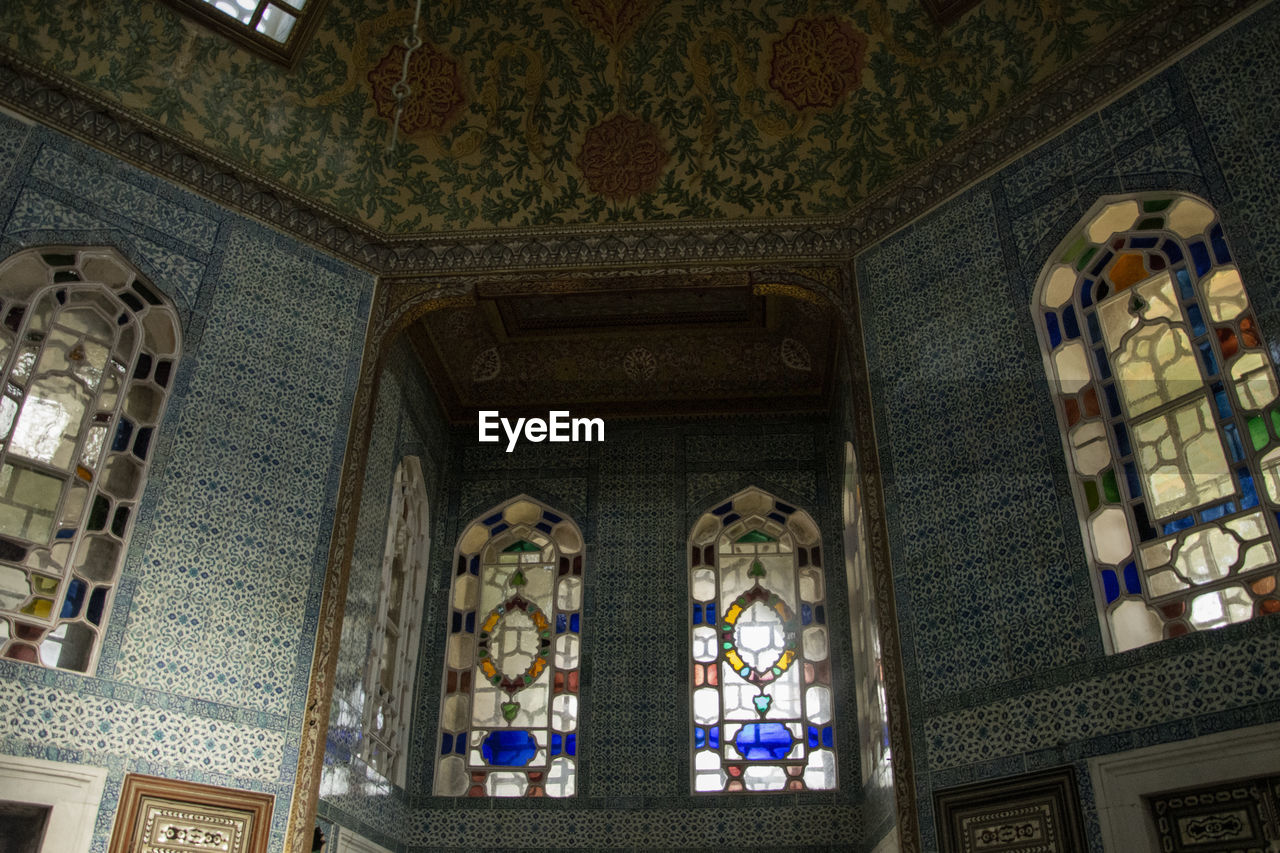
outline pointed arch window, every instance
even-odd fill
[[[1033,310],[1053,395],[1109,648],[1118,651],[1280,610],[1276,589],[1277,510],[1280,506],[1280,408],[1276,375],[1218,215],[1205,201],[1180,193],[1146,193],[1101,199],[1060,245],[1042,272],[1033,297]]]
[[[363,756],[367,763],[383,776],[403,788],[406,777],[406,759],[416,665],[427,575],[427,558],[430,547],[427,496],[419,458],[406,456],[396,469],[381,576],[378,615],[365,672],[365,695]]]
[[[569,517],[524,496],[500,506],[468,525],[455,551],[434,793],[446,796],[574,796],[579,755],[578,728],[584,547],[581,531]]]
[[[0,655],[6,658],[81,672],[94,668],[135,518],[180,351],[180,326],[170,302],[113,249],[50,248],[20,251],[0,264],[0,356],[6,379],[0,403]]]
[[[808,513],[751,487],[699,517],[690,536],[690,686],[692,701],[692,787],[695,792],[747,792],[823,790],[836,788],[836,761],[822,547],[818,528]]]

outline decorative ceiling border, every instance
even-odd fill
[[[1168,64],[1200,40],[1266,0],[1164,0],[1148,9],[1134,24],[1057,73],[1012,99],[996,117],[961,135],[839,218],[745,222],[646,223],[623,226],[587,226],[441,234],[399,239],[375,231],[238,166],[0,47],[0,103],[131,163],[372,272],[392,276],[434,276],[524,270],[605,269],[672,264],[736,265],[767,262],[844,260],[899,229],[1098,106],[1108,98]]]

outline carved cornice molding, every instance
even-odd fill
[[[623,267],[675,265],[737,265],[763,262],[842,261],[899,229],[1092,109],[1130,84],[1159,68],[1225,23],[1266,0],[1166,0],[1145,11],[1139,21],[1056,74],[1013,98],[995,117],[965,133],[839,218],[761,222],[646,223],[622,226],[587,226],[437,234],[398,238],[375,231],[238,166],[5,49],[0,49],[0,103],[365,269],[386,276],[435,276],[527,270],[614,269]]]

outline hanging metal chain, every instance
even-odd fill
[[[403,41],[405,49],[400,79],[393,86],[391,91],[396,103],[392,132],[387,150],[390,152],[394,150],[396,143],[405,100],[412,94],[412,88],[408,81],[410,60],[413,52],[423,45],[423,40],[418,33],[422,7],[422,0],[416,0],[414,15],[410,31]]]

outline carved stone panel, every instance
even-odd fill
[[[942,790],[934,795],[940,849],[946,853],[1070,853],[1085,849],[1074,768],[1065,767],[1039,773]]]
[[[265,853],[274,797],[270,795],[165,779],[137,774],[126,776],[111,842],[110,853]]]
[[[1277,812],[1280,776],[1275,776],[1220,783],[1152,796],[1147,801],[1156,826],[1162,851],[1171,853],[1267,853],[1280,838],[1280,816]]]

